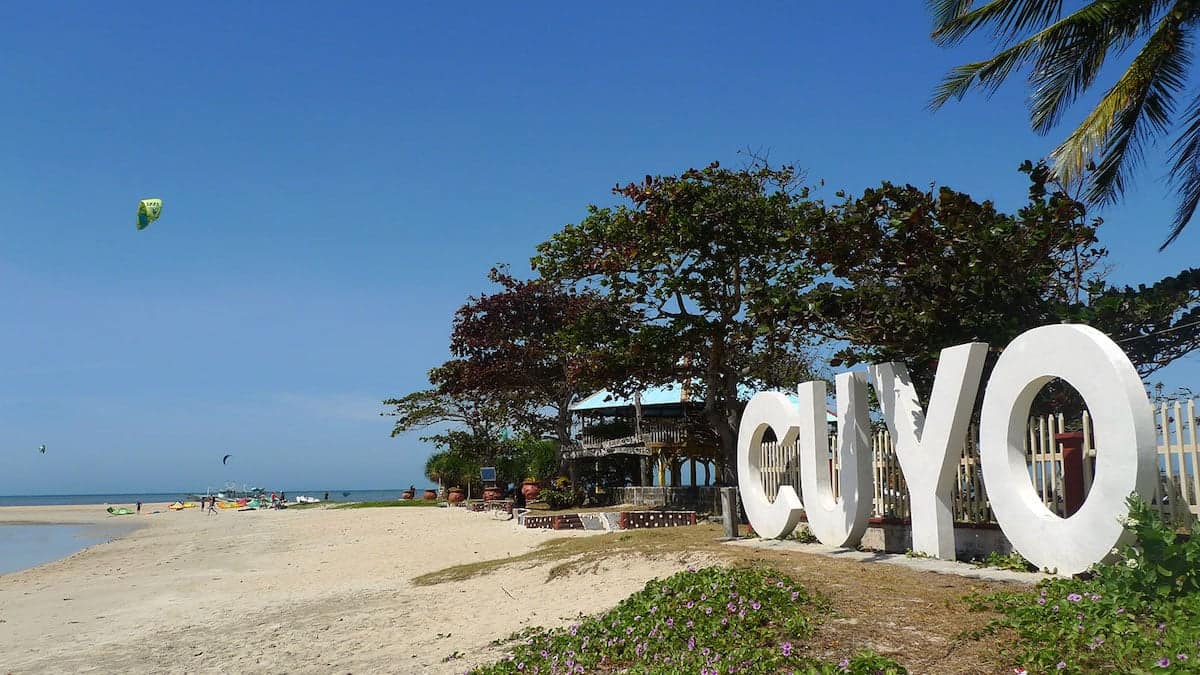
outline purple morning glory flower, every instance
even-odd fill
[[[1074,602],[1078,602],[1082,600],[1082,596],[1076,593],[1072,593],[1067,596],[1067,600]]]
[[[1066,663],[1061,661],[1056,665],[1056,670],[1062,670],[1066,668]]]
[[[1170,666],[1170,659],[1166,657],[1163,657],[1158,660],[1157,665],[1160,667],[1165,668]]]
[[[784,642],[781,648],[782,655],[786,657],[790,656],[793,649],[793,645],[789,642]]]

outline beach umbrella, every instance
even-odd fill
[[[137,214],[137,229],[140,230],[144,229],[160,217],[162,208],[162,199],[144,199],[139,202]]]

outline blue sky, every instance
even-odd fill
[[[445,359],[450,316],[468,295],[484,289],[488,266],[505,261],[522,270],[536,243],[583,215],[587,203],[610,203],[613,184],[717,161],[737,165],[739,149],[752,148],[805,168],[830,199],[836,189],[859,190],[882,181],[947,184],[1014,209],[1024,198],[1026,182],[1014,169],[1023,159],[1043,156],[1055,142],[1029,132],[1018,85],[930,114],[924,104],[945,69],[986,52],[981,43],[948,52],[931,45],[921,3],[657,3],[385,4],[237,3],[109,5],[46,2],[0,7],[5,49],[0,64],[0,202],[0,494],[204,489],[232,480],[292,489],[419,485],[427,448],[412,435],[392,440],[378,401],[422,387],[426,370]],[[1200,226],[1193,226],[1169,251],[1157,254],[1172,208],[1151,149],[1131,199],[1104,214],[1115,282],[1147,282],[1196,263]],[[137,199],[163,197],[165,214],[149,230],[134,230]],[[1200,381],[1195,357],[1163,374],[1170,386]]]

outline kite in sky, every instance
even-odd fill
[[[141,230],[145,228],[160,217],[162,209],[162,199],[144,199],[139,202],[137,217],[137,229]]]
[[[45,444],[41,444],[39,448],[39,452],[42,454],[45,454],[47,449]]]
[[[227,464],[227,460],[232,456],[231,454],[227,454],[223,456],[222,462],[223,464]]]

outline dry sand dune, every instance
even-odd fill
[[[552,625],[608,608],[652,578],[673,573],[684,565],[676,560],[616,559],[584,574],[547,581],[547,568],[515,565],[483,577],[420,588],[412,583],[414,576],[458,564],[520,555],[552,537],[590,535],[518,529],[515,524],[457,509],[383,508],[226,512],[211,517],[192,510],[136,516],[143,527],[123,537],[37,568],[0,576],[0,673],[58,672],[331,672],[455,673],[499,655],[488,643],[529,625]],[[0,507],[0,522],[91,522],[107,518],[102,507]]]

